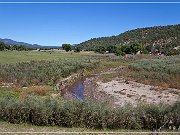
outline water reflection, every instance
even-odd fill
[[[70,100],[75,99],[83,101],[84,99],[84,87],[85,89],[83,82],[83,80],[80,80],[75,83],[70,87],[61,93],[62,96],[66,99]]]
[[[71,91],[73,95],[74,98],[75,96],[75,98],[80,100],[84,100],[84,86],[83,81],[78,81],[71,89]]]

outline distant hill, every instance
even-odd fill
[[[99,46],[107,46],[112,45],[116,46],[129,45],[133,43],[140,43],[144,45],[145,46],[151,45],[158,46],[162,48],[172,48],[180,45],[180,24],[176,25],[162,26],[148,27],[144,28],[140,28],[133,30],[128,31],[123,33],[116,36],[106,37],[94,38],[87,41],[83,42],[78,45],[79,46],[83,49],[88,50],[94,50]]]
[[[23,45],[27,47],[35,49],[42,48],[60,48],[57,46],[46,46],[35,44],[31,44],[23,42],[13,41],[15,40],[5,38],[5,39],[0,38],[0,42],[4,42],[5,44],[12,45],[12,46],[15,45]]]

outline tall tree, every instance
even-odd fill
[[[5,50],[6,46],[3,42],[0,42],[0,51],[1,51]]]
[[[62,44],[62,48],[67,52],[72,50],[72,48],[71,44]]]

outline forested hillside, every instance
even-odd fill
[[[97,49],[98,46],[104,46],[106,47],[112,45],[116,46],[129,45],[136,43],[141,44],[147,47],[147,46],[151,47],[154,46],[159,49],[163,51],[167,51],[170,50],[176,46],[179,46],[180,44],[180,24],[176,25],[162,26],[149,27],[145,28],[140,28],[133,30],[128,31],[123,33],[116,36],[107,37],[95,38],[92,39],[81,43],[78,46],[85,50],[93,50]]]

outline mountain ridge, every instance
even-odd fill
[[[29,43],[16,41],[8,38],[0,38],[0,42],[4,42],[5,44],[12,45],[12,46],[15,45],[23,45],[27,47],[35,49],[42,48],[60,48],[57,46],[46,46],[35,44],[31,44]]]

